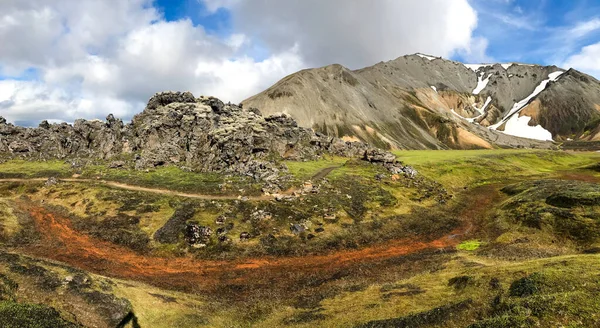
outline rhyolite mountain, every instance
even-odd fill
[[[583,141],[600,140],[600,82],[594,78],[573,69],[516,63],[469,65],[458,62],[420,54],[405,56],[358,70],[351,70],[337,64],[319,68],[303,70],[284,78],[263,92],[243,101],[244,107],[256,107],[266,114],[282,112],[293,116],[301,126],[313,128],[317,131],[349,140],[362,140],[383,148],[414,149],[426,149],[510,147],[547,147],[550,141],[578,140]]]

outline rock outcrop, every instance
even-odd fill
[[[38,128],[27,128],[7,124],[5,120],[0,120],[0,152],[16,157],[40,159],[51,159],[82,158],[111,160],[115,167],[124,166],[123,158],[133,158],[138,169],[174,164],[194,171],[205,172],[223,172],[250,176],[258,180],[268,180],[276,178],[280,169],[277,163],[279,159],[302,160],[314,160],[325,154],[361,158],[375,163],[388,164],[395,161],[394,155],[374,149],[365,143],[346,141],[314,132],[310,129],[300,127],[289,115],[279,114],[263,117],[258,110],[251,108],[246,110],[239,105],[227,104],[213,97],[196,98],[189,92],[166,92],[153,95],[145,110],[134,117],[131,123],[125,124],[111,114],[104,121],[77,120],[73,125],[42,122]]]

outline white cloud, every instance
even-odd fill
[[[587,21],[580,22],[571,28],[567,32],[569,38],[581,38],[596,30],[600,29],[600,18],[594,18]]]
[[[231,10],[235,29],[262,40],[272,50],[277,52],[298,44],[300,53],[309,65],[316,66],[339,63],[355,69],[410,53],[419,52],[448,57],[460,49],[465,50],[471,48],[472,33],[477,24],[477,14],[466,0],[408,0],[404,1],[382,0],[375,3],[367,0],[348,1],[342,0],[294,0],[282,1],[260,0],[251,1],[205,0],[207,7],[212,10],[223,6]]]
[[[461,49],[459,52],[463,58],[465,62],[470,63],[490,63],[494,60],[486,54],[486,52],[488,45],[488,40],[484,38],[478,37],[473,39],[470,45],[467,49]]]
[[[579,53],[571,56],[564,62],[562,66],[567,67],[571,67],[585,72],[593,75],[598,78],[600,78],[600,42],[595,44],[594,44],[583,47]]]
[[[141,110],[153,93],[165,90],[188,90],[197,95],[214,95],[226,101],[238,102],[266,88],[281,78],[302,68],[338,62],[353,68],[363,67],[408,53],[421,52],[444,56],[459,52],[471,58],[485,59],[486,39],[471,37],[477,22],[476,13],[466,0],[381,0],[375,5],[370,1],[308,0],[270,1],[204,0],[208,14],[224,7],[231,12],[234,33],[223,37],[211,35],[187,19],[167,23],[153,6],[153,0],[1,0],[0,6],[0,74],[17,76],[25,70],[33,68],[38,75],[35,80],[25,81],[8,80],[0,81],[0,114],[12,121],[36,123],[43,119],[72,121],[78,118],[104,118],[109,112],[126,119]],[[246,51],[261,51],[261,59],[257,60],[247,55]]]
[[[238,53],[251,42],[244,34],[234,34],[224,39],[208,35],[202,27],[195,26],[188,20],[169,22],[160,19],[148,0],[64,1],[19,0],[0,3],[0,41],[4,44],[16,43],[12,50],[0,46],[0,65],[5,73],[15,74],[32,66],[40,73],[37,81],[0,80],[0,114],[10,120],[34,124],[43,119],[73,121],[78,118],[104,118],[109,112],[127,119],[140,110],[153,93],[165,90],[188,90],[197,95],[214,95],[226,101],[239,101],[262,90],[283,76],[299,69],[304,66],[294,46],[272,54],[260,62]],[[26,30],[28,25],[37,25],[34,31]]]

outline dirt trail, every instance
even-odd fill
[[[17,204],[24,210],[31,214],[41,235],[41,241],[36,245],[21,249],[25,254],[61,261],[78,268],[109,276],[146,282],[161,287],[196,292],[218,291],[220,287],[233,285],[251,287],[279,284],[292,284],[296,281],[301,281],[307,276],[330,275],[353,266],[378,262],[431,249],[441,249],[457,245],[472,228],[474,222],[481,218],[497,198],[497,189],[488,186],[472,193],[472,200],[467,208],[462,211],[460,218],[463,223],[460,228],[451,231],[445,236],[432,240],[401,239],[356,250],[344,250],[322,255],[299,257],[270,257],[229,261],[203,260],[188,258],[162,258],[138,254],[127,248],[102,241],[76,231],[72,227],[68,219],[51,212],[42,207],[24,202]]]
[[[134,191],[138,191],[189,198],[208,200],[234,200],[243,197],[239,195],[219,195],[205,194],[187,193],[164,189],[156,188],[151,188],[121,183],[112,181],[91,179],[71,178],[63,178],[58,180],[61,181],[75,183],[97,183],[116,188]],[[4,179],[0,179],[0,183],[7,182],[16,182],[21,183],[32,182],[42,182],[47,180],[47,178],[8,178]],[[311,179],[314,183],[326,177],[330,172],[339,167],[338,165],[337,166],[325,168],[316,173]],[[273,199],[277,195],[263,195],[259,196],[243,196],[252,201],[261,201]],[[297,188],[292,188],[280,193],[280,195],[290,195],[297,191]]]

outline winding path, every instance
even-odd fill
[[[226,195],[201,194],[193,193],[187,193],[165,189],[144,187],[136,185],[131,185],[113,181],[94,179],[70,178],[62,178],[57,180],[60,181],[74,183],[95,183],[126,190],[146,192],[158,194],[167,195],[206,200],[234,200],[244,197],[252,201],[260,201],[273,199],[278,196],[277,194],[256,196]],[[42,182],[47,181],[48,178],[7,178],[3,179],[0,179],[0,183],[4,183],[15,182],[19,183],[36,182]],[[314,183],[324,178],[339,166],[331,166],[323,169],[316,173],[311,179]],[[297,188],[292,188],[280,193],[279,195],[290,195],[297,191]]]

